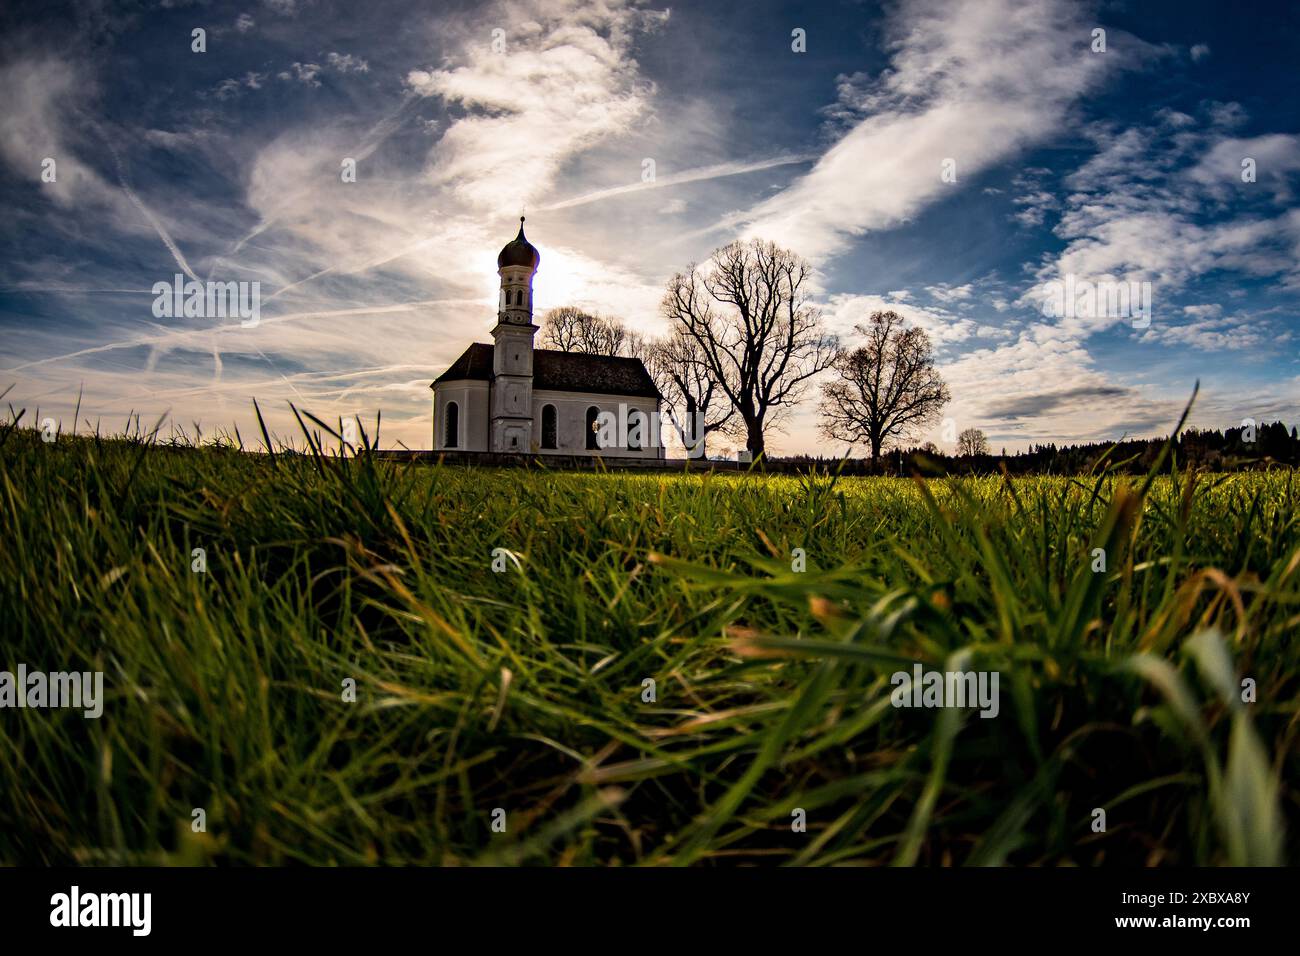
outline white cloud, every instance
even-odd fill
[[[330,68],[342,73],[355,72],[364,73],[369,72],[369,65],[366,60],[351,54],[341,54],[337,52],[329,52],[326,56],[326,62]]]
[[[321,70],[321,65],[314,63],[293,62],[289,68],[279,73],[278,78],[283,81],[296,80],[310,87],[320,87],[319,77]]]
[[[449,124],[427,166],[429,184],[449,190],[458,200],[480,211],[516,207],[541,200],[550,191],[564,161],[613,137],[628,133],[650,110],[651,87],[641,80],[631,50],[632,33],[647,18],[635,10],[614,6],[578,9],[541,1],[510,9],[517,19],[503,23],[508,53],[494,52],[488,31],[469,44],[461,62],[441,69],[410,71],[406,82],[412,91],[462,109],[467,113]]]
[[[946,284],[927,286],[925,290],[931,297],[945,304],[969,300],[972,294],[972,285],[968,283],[960,286],[950,286]]]
[[[1293,337],[1288,331],[1276,329],[1264,318],[1256,316],[1218,316],[1222,308],[1215,306],[1191,306],[1183,308],[1184,313],[1192,315],[1194,321],[1179,323],[1164,322],[1145,331],[1141,336],[1141,341],[1186,346],[1205,351],[1238,351],[1252,349],[1284,347]]]
[[[1221,120],[1235,122],[1235,112],[1218,104],[1211,109],[1211,125],[1207,130],[1170,135],[1171,116],[1163,113],[1152,128],[1132,128],[1117,132],[1101,125],[1091,131],[1102,149],[1066,180],[1071,192],[1054,233],[1067,242],[1063,251],[1037,269],[1038,283],[1023,296],[1022,305],[1042,302],[1046,284],[1070,275],[1093,282],[1108,280],[1150,282],[1156,310],[1163,310],[1193,279],[1219,269],[1251,276],[1280,276],[1289,283],[1300,281],[1300,267],[1294,254],[1300,239],[1300,218],[1294,209],[1272,218],[1254,211],[1224,218],[1203,215],[1236,190],[1251,189],[1250,185],[1227,180],[1223,168],[1235,164],[1243,142],[1226,136]],[[1262,136],[1250,142],[1277,168],[1300,162],[1300,153],[1292,137]],[[1114,320],[1102,317],[1061,320],[1057,329],[1062,334],[1085,334],[1112,325]],[[1152,142],[1169,142],[1168,148],[1153,152]],[[1271,195],[1281,201],[1280,187]]]
[[[356,73],[368,73],[370,68],[367,60],[352,54],[342,54],[332,51],[326,54],[324,65],[314,62],[294,62],[277,74],[278,79],[285,81],[298,81],[311,88],[320,88],[322,74],[329,71],[341,74]]]
[[[212,90],[212,94],[219,100],[228,100],[241,94],[244,89],[257,90],[262,88],[262,83],[267,79],[267,74],[249,71],[243,77],[235,78],[227,78],[216,85]]]
[[[1187,173],[1192,180],[1209,188],[1222,199],[1237,196],[1247,199],[1252,191],[1267,191],[1277,203],[1290,203],[1295,199],[1290,181],[1300,169],[1300,136],[1292,134],[1268,134],[1249,138],[1226,137],[1213,143],[1200,161]],[[1255,182],[1243,182],[1243,163],[1253,159]]]
[[[1048,213],[1059,208],[1059,201],[1054,193],[1044,188],[1044,181],[1051,171],[1045,168],[1036,167],[1024,170],[1015,177],[1012,186],[1018,194],[1012,199],[1012,204],[1018,208],[1010,218],[1023,226],[1031,228],[1042,225]]]
[[[929,0],[902,3],[888,25],[891,65],[863,92],[853,84],[844,85],[844,113],[857,113],[860,121],[797,183],[748,212],[747,234],[768,237],[815,259],[837,253],[851,237],[899,223],[982,170],[1049,136],[1059,135],[1074,100],[1100,85],[1109,70],[1119,69],[1146,55],[1146,47],[1134,39],[1113,34],[1105,56],[1088,54],[1085,8],[1058,0],[976,0],[955,5]],[[941,164],[947,157],[956,161],[957,184],[941,181]]]
[[[0,113],[0,154],[20,178],[36,183],[56,202],[66,206],[78,202],[111,202],[113,190],[97,172],[78,157],[79,150],[69,123],[75,128],[80,110],[92,92],[88,82],[69,61],[53,57],[35,57],[15,61],[0,69],[0,87],[6,91],[6,106]],[[55,182],[46,182],[42,180],[43,164],[46,159],[54,160]]]
[[[896,292],[887,296],[856,294],[837,294],[830,297],[823,315],[829,330],[846,338],[851,343],[855,336],[854,327],[867,322],[871,314],[878,311],[894,311],[904,319],[906,324],[922,328],[937,348],[967,341],[977,333],[978,325],[974,321],[945,310],[917,306],[899,298]]]
[[[86,223],[95,222],[97,232],[109,237],[119,234],[156,233],[176,264],[188,274],[189,267],[162,218],[146,205],[128,183],[112,140],[87,113],[95,89],[73,63],[49,55],[16,60],[0,69],[0,84],[12,97],[0,117],[0,155],[18,174],[63,208],[76,208],[77,216],[55,220],[57,229],[67,229],[76,236],[83,235]],[[113,184],[81,157],[93,151],[106,152],[114,159],[117,182]],[[48,160],[53,162],[54,181],[45,181],[42,174]]]
[[[1293,209],[1270,219],[1260,211],[1224,218],[1221,197],[1231,193],[1231,185],[1214,185],[1208,172],[1236,153],[1237,144],[1225,148],[1229,129],[1242,121],[1240,110],[1231,104],[1211,104],[1207,126],[1193,129],[1182,114],[1162,110],[1153,127],[1118,130],[1099,125],[1091,129],[1100,151],[1066,180],[1063,212],[1055,231],[1067,244],[1036,269],[1037,281],[1017,304],[1038,309],[1046,283],[1071,274],[1082,280],[1150,281],[1153,285],[1153,318],[1149,329],[1132,332],[1135,348],[1180,347],[1206,351],[1267,352],[1290,344],[1291,334],[1260,315],[1223,317],[1221,305],[1203,302],[1184,305],[1175,313],[1172,304],[1194,280],[1219,270],[1255,276],[1279,275],[1294,282],[1300,241],[1300,215]],[[1130,320],[1101,316],[1045,319],[1029,323],[1010,344],[967,353],[943,368],[958,398],[953,413],[962,418],[984,418],[1026,441],[1155,433],[1176,418],[1181,406],[1132,375],[1124,386],[1096,364],[1086,345],[1092,335]],[[1200,421],[1215,421],[1227,398],[1201,397]],[[1282,143],[1263,136],[1274,160],[1290,155]]]

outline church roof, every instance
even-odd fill
[[[533,355],[533,388],[543,390],[612,394],[651,398],[660,398],[659,392],[641,360],[634,358],[614,357],[553,350],[535,349]],[[433,384],[462,380],[493,380],[493,344],[473,343]]]
[[[474,380],[491,380],[493,376],[493,367],[494,345],[473,342],[458,359],[441,375],[435,380],[433,385],[443,381]]]

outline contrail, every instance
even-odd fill
[[[404,123],[402,115],[410,104],[420,97],[408,91],[395,109],[375,123],[362,137],[354,158],[359,160],[367,158]],[[248,242],[278,222],[278,216],[270,219],[263,219],[249,232],[239,239],[225,255],[217,257],[213,264],[214,271],[216,264],[235,254]],[[300,189],[293,195],[294,199],[309,191],[308,189]]]
[[[192,338],[218,333],[248,331],[238,324],[229,324],[210,329],[197,329],[172,332],[160,337],[142,337],[90,347],[61,355],[33,361],[2,370],[6,374],[61,361],[119,349],[155,345],[161,342],[182,342]],[[408,311],[434,305],[480,305],[482,301],[475,299],[438,299],[395,304],[387,306],[366,307],[338,310],[293,313],[266,318],[261,321],[261,326],[305,318],[326,318]]]
[[[746,164],[725,163],[699,168],[645,182],[640,182],[604,189],[541,207],[539,211],[553,211],[600,201],[615,196],[633,192],[743,174],[783,166],[810,162],[816,159],[815,154],[778,157]]]
[[[172,239],[161,223],[145,205],[127,183],[124,174],[120,158],[116,150],[109,143],[109,148],[114,158],[118,174],[119,182],[131,201],[154,227],[164,244],[172,254],[178,266],[192,279],[196,282],[200,281],[188,263],[181,251]]]
[[[410,254],[442,236],[429,236],[415,242],[396,253],[386,253],[381,256],[359,266],[343,268],[332,266],[327,267],[305,277],[285,285],[266,297],[265,301],[271,301],[290,290],[328,274],[339,272],[344,275],[364,273]]]
[[[349,380],[372,375],[384,375],[406,370],[416,370],[427,371],[428,366],[403,364],[393,366],[366,368],[355,370],[348,369],[326,372],[302,372],[279,376],[284,380],[292,380],[306,386],[314,386],[318,383],[324,384],[334,380]],[[242,381],[159,389],[151,389],[147,393],[150,398],[167,398],[176,399],[198,394],[253,390],[276,383],[275,379],[268,379],[248,382]],[[325,395],[353,389],[362,390],[361,386],[355,385],[322,390],[317,389],[315,393]],[[426,377],[413,380],[429,384]],[[370,386],[371,389],[384,386]]]

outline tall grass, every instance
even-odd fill
[[[52,445],[19,428],[0,447],[0,669],[104,670],[107,702],[99,721],[68,710],[0,710],[0,861],[12,863],[445,864],[1271,864],[1296,860],[1300,485],[1294,473],[914,481],[888,478],[574,474],[407,465],[327,454],[311,437],[305,454],[258,454],[62,436]],[[889,675],[912,664],[1000,673],[1001,714],[892,708]],[[192,571],[194,548],[206,550],[207,573]],[[493,809],[505,810],[506,833],[492,832]],[[1242,678],[1255,681],[1255,702],[1242,702]],[[807,570],[792,571],[793,549],[805,549]],[[206,833],[191,828],[195,808],[206,811]],[[791,829],[797,809],[807,813],[807,833]]]

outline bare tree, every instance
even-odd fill
[[[543,346],[563,351],[612,356],[625,355],[629,337],[635,336],[616,320],[609,319],[586,312],[574,306],[563,306],[547,312],[542,321],[541,337]]]
[[[637,358],[648,364],[658,343],[628,328],[618,319],[594,315],[573,306],[563,306],[548,311],[542,319],[541,338],[543,346],[561,351],[610,356]]]
[[[616,345],[617,350],[616,354],[625,357],[640,359],[648,368],[653,360],[659,344],[657,340],[646,337],[639,333],[625,327],[613,320],[608,320],[616,325],[621,334]]]
[[[700,345],[692,338],[679,331],[654,343],[646,363],[662,396],[675,430],[690,457],[705,457],[707,436],[726,427],[735,420],[733,407],[703,357]]]
[[[989,454],[989,447],[985,433],[977,428],[969,428],[962,431],[957,437],[957,455],[964,457],[969,457]]]
[[[565,306],[549,310],[542,318],[540,338],[543,346],[562,351],[575,351],[578,343],[584,338],[580,330],[585,323],[596,318],[572,306]]]
[[[872,313],[868,325],[855,328],[866,341],[861,347],[841,353],[834,364],[838,379],[824,386],[821,407],[823,434],[834,440],[869,444],[873,465],[878,461],[882,446],[912,437],[917,429],[932,422],[951,395],[934,366],[930,340],[921,328],[905,326],[903,318],[893,311]]]
[[[806,287],[812,269],[802,258],[767,241],[733,242],[715,251],[703,270],[694,265],[670,279],[662,307],[674,331],[693,340],[713,382],[720,388],[743,423],[747,448],[755,458],[765,451],[765,433],[783,408],[795,402],[807,380],[832,364],[838,347],[834,338],[823,333],[820,312],[810,304]]]

